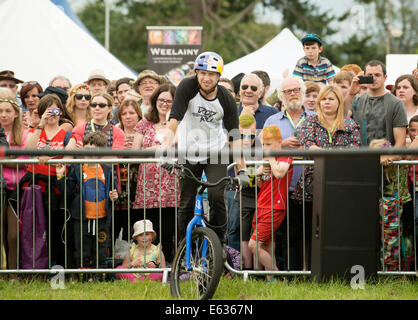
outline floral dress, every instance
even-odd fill
[[[139,262],[141,266],[137,268],[144,268],[147,263],[152,262],[156,264],[157,265],[159,265],[160,259],[159,254],[160,256],[161,249],[160,245],[157,246],[153,244],[152,243],[150,249],[145,252],[141,250],[135,245],[130,247],[130,261],[133,262]],[[133,273],[134,276],[140,279],[143,279],[146,275],[147,274],[141,273]]]
[[[345,124],[344,129],[338,127],[330,138],[327,130],[321,124],[317,115],[313,115],[307,117],[302,125],[299,140],[306,150],[313,145],[326,149],[349,148],[355,148],[361,146],[360,133],[360,126],[350,118],[346,117],[344,119]],[[311,202],[313,197],[313,166],[306,166],[304,169],[304,174],[302,174],[290,198],[295,200],[301,203],[303,200]],[[303,197],[303,190],[305,190],[305,194]]]
[[[144,208],[144,203],[146,208],[159,208],[161,203],[161,208],[170,207],[175,207],[179,202],[179,188],[174,175],[170,175],[168,171],[159,167],[158,164],[151,163],[149,164],[141,164],[139,167],[136,193],[133,208],[138,209]],[[136,125],[135,130],[143,136],[142,147],[143,149],[157,145],[161,145],[161,132],[156,132],[154,123],[144,118]],[[161,172],[161,188],[160,185],[160,170]],[[145,204],[144,201],[144,195],[145,197]]]

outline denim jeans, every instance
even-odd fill
[[[225,243],[225,237],[227,226],[227,217],[225,199],[225,181],[217,186],[208,188],[209,216],[209,227],[214,230],[222,243]],[[180,196],[180,200],[178,212],[178,240],[184,239],[187,226],[189,222],[193,217],[194,213],[195,201],[198,185],[195,181],[187,177],[179,178]],[[213,183],[226,176],[227,169],[227,165],[221,164],[191,164],[188,162],[184,165],[191,170],[197,178],[201,178],[204,169],[208,182]]]
[[[226,193],[227,205],[228,219],[228,223],[227,242],[229,246],[239,251],[240,251],[240,227],[239,204],[239,198],[233,199],[237,191],[231,190],[227,190]]]

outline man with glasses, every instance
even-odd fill
[[[269,106],[266,106],[262,104],[260,99],[264,91],[263,81],[254,73],[251,73],[244,76],[241,81],[240,90],[240,103],[238,109],[239,115],[244,114],[249,114],[255,117],[258,130],[262,130],[267,119],[278,112],[278,110]]]
[[[306,117],[316,114],[302,105],[305,98],[306,87],[302,78],[294,76],[290,76],[283,79],[279,84],[277,89],[278,93],[278,98],[283,102],[283,110],[272,116],[266,120],[264,127],[271,125],[275,125],[280,128],[282,135],[282,149],[297,149],[301,147],[298,137],[302,125]],[[303,214],[303,207],[298,203],[290,199],[289,204],[289,224],[290,270],[298,270],[302,268],[301,261],[302,253],[299,245],[301,242],[303,227],[302,228]],[[289,186],[289,196],[293,191],[302,173],[302,166],[294,166],[293,174]],[[281,229],[286,229],[287,223],[283,222]],[[286,239],[279,245],[286,244]],[[310,227],[307,223],[306,227]]]
[[[141,96],[140,106],[141,104],[141,110],[144,116],[150,108],[150,99],[152,94],[157,87],[162,84],[167,82],[164,76],[158,74],[152,70],[143,70],[138,76],[136,80],[133,85],[133,89]]]
[[[197,177],[201,177],[204,171],[209,182],[216,182],[226,175],[226,170],[230,159],[225,163],[218,157],[218,153],[228,148],[228,139],[225,133],[224,128],[230,133],[230,144],[241,144],[238,126],[238,117],[236,104],[234,98],[224,86],[218,85],[223,69],[223,59],[215,52],[204,52],[197,56],[194,66],[195,76],[184,78],[177,87],[171,112],[162,145],[163,150],[170,148],[178,128],[178,137],[179,161],[185,164]],[[208,188],[210,225],[224,244],[227,224],[227,216],[225,202],[225,182],[216,187]],[[178,213],[178,234],[180,240],[184,237],[187,225],[193,215],[196,193],[198,186],[194,180],[186,177],[179,181],[180,185],[180,203]],[[243,158],[236,159],[239,172],[238,176],[241,180],[243,186],[248,185],[249,181]],[[168,162],[163,168],[171,168]]]
[[[19,83],[23,83],[23,81],[16,78],[15,77],[14,72],[9,70],[5,70],[0,72],[0,87],[7,88],[9,88],[14,94],[15,96],[17,93],[18,85]]]

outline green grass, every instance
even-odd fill
[[[280,281],[269,283],[263,281],[249,280],[245,282],[241,279],[228,279],[222,278],[213,300],[234,300],[238,301],[247,300],[418,300],[418,279],[403,280],[399,278],[380,278],[377,283],[370,284],[366,283],[364,291],[360,289],[354,290],[349,285],[336,281],[326,283],[317,283],[309,281],[294,280],[287,283]],[[65,280],[65,289],[52,289],[50,282],[45,280],[26,280],[10,281],[6,279],[0,279],[0,300],[138,300],[171,300],[169,284],[165,285],[155,282],[147,282],[130,283],[126,281],[102,282],[91,282],[83,283],[69,279]]]

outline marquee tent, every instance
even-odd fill
[[[271,86],[270,93],[276,88],[279,82],[283,77],[283,72],[287,69],[289,70],[289,74],[292,74],[294,68],[299,58],[304,56],[303,46],[300,40],[294,36],[290,29],[284,28],[280,33],[269,42],[259,49],[224,66],[224,71],[223,76],[230,79],[242,72],[245,73],[249,73],[256,70],[261,70],[265,71],[269,74],[271,81]],[[337,72],[340,70],[334,66],[335,71]]]
[[[22,0],[7,0],[0,4],[0,20],[2,24],[0,31],[0,37],[2,41],[0,53],[0,70],[11,70],[15,72],[16,77],[25,81],[37,80],[45,88],[53,77],[57,75],[63,75],[69,78],[73,84],[84,82],[88,77],[91,70],[96,69],[102,69],[107,77],[112,80],[127,77],[136,78],[136,74],[127,67],[108,51],[52,2],[48,0],[38,0],[34,1]]]

